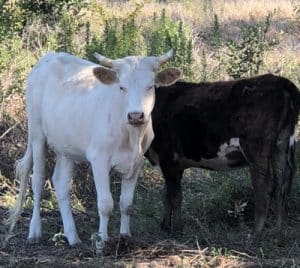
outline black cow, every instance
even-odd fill
[[[226,170],[247,165],[249,167],[254,190],[255,206],[254,225],[251,236],[251,241],[255,243],[259,240],[265,221],[271,197],[275,196],[278,210],[277,223],[278,238],[282,237],[287,215],[287,198],[295,172],[295,148],[296,132],[300,103],[300,95],[295,85],[288,80],[284,78],[268,74],[252,78],[233,81],[206,83],[189,83],[179,82],[169,87],[156,89],[156,101],[152,116],[155,138],[146,155],[150,161],[159,165],[165,178],[165,196],[164,204],[165,208],[162,228],[177,231],[182,230],[181,209],[182,195],[181,180],[184,169],[191,167],[199,167],[212,170]]]

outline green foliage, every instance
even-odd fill
[[[65,15],[65,11],[67,10],[69,14],[78,15],[81,9],[86,6],[85,1],[77,0],[46,0],[32,1],[23,0],[19,1],[19,7],[23,10],[27,17],[41,17],[45,23],[49,24],[53,24],[62,19]]]
[[[14,78],[7,82],[0,81],[1,91],[0,95],[2,101],[11,94],[15,92],[23,93],[25,79],[31,66],[36,60],[33,60],[34,56],[37,59],[44,53],[50,50],[67,51],[74,54],[81,54],[80,45],[75,42],[78,38],[78,34],[82,26],[80,11],[85,4],[81,4],[79,0],[73,0],[65,1],[57,0],[25,1],[22,0],[18,1],[8,1],[1,3],[0,18],[0,77],[5,77],[9,74]]]
[[[233,78],[236,79],[244,77],[250,77],[258,74],[263,64],[263,59],[264,51],[268,48],[268,44],[265,37],[269,29],[271,16],[269,14],[263,24],[245,25],[241,27],[241,40],[238,42],[230,39],[227,43],[227,47],[229,51],[227,55],[228,57],[227,73]]]
[[[184,78],[188,79],[192,77],[192,73],[193,55],[192,57],[193,45],[191,35],[188,30],[185,26],[182,21],[174,22],[171,18],[167,17],[164,9],[163,9],[159,19],[156,14],[154,14],[150,29],[148,34],[148,44],[147,49],[148,55],[159,55],[164,53],[171,48],[173,48],[175,52],[175,56],[173,61],[168,64],[179,67],[183,72]]]
[[[160,55],[172,48],[175,50],[175,56],[169,65],[176,66],[182,70],[185,78],[189,79],[192,77],[193,51],[193,45],[191,36],[188,30],[182,21],[175,22],[166,16],[165,10],[163,10],[159,18],[154,14],[152,23],[147,30],[143,32],[141,30],[141,26],[137,25],[135,18],[140,10],[140,5],[134,11],[124,18],[118,18],[115,16],[110,17],[106,16],[104,23],[104,30],[98,34],[94,34],[92,37],[88,25],[86,25],[86,55],[88,59],[93,59],[92,55],[95,51],[112,58],[124,57],[129,55],[140,54],[142,55],[146,49],[148,55]],[[100,10],[102,15],[103,10]]]
[[[214,14],[214,16],[212,28],[212,38],[211,42],[213,47],[218,48],[222,45],[221,27],[220,24],[219,19],[217,14]]]
[[[204,82],[207,81],[207,62],[206,53],[204,49],[201,51],[200,60],[200,82]]]
[[[80,51],[78,47],[75,42],[76,38],[76,34],[80,31],[83,26],[83,24],[80,19],[80,17],[75,14],[70,13],[66,6],[62,8],[61,14],[61,18],[58,24],[59,28],[57,35],[58,50],[67,52],[75,54],[80,54]]]
[[[0,42],[7,38],[10,39],[20,34],[26,22],[26,19],[24,15],[24,10],[23,10],[16,4],[9,2],[2,6],[2,8],[0,11]]]
[[[94,35],[90,42],[90,34],[88,24],[86,27],[86,56],[91,59],[93,59],[92,54],[96,51],[111,58],[115,58],[127,56],[136,54],[140,52],[141,36],[139,32],[139,27],[137,26],[135,21],[136,13],[140,9],[137,9],[127,17],[122,19],[114,16],[109,18],[106,18],[104,22],[104,28],[103,32],[98,35]]]

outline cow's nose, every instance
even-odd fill
[[[142,112],[130,112],[132,113],[128,113],[128,120],[129,124],[135,125],[139,125],[144,123],[144,113]]]

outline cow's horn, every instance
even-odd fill
[[[166,53],[158,57],[159,65],[161,65],[165,63],[171,58],[172,58],[174,53],[173,49],[170,50]]]
[[[111,68],[113,67],[113,60],[105,57],[105,56],[100,55],[100,54],[96,52],[93,54],[95,58],[99,61],[100,64],[106,67]]]

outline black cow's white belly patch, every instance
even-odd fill
[[[215,157],[207,159],[206,158],[202,158],[198,161],[179,156],[176,152],[174,155],[174,160],[178,162],[183,167],[199,167],[214,170],[227,170],[235,168],[240,167],[246,164],[246,160],[241,149],[238,138],[231,138],[229,142],[226,142],[220,145]]]

